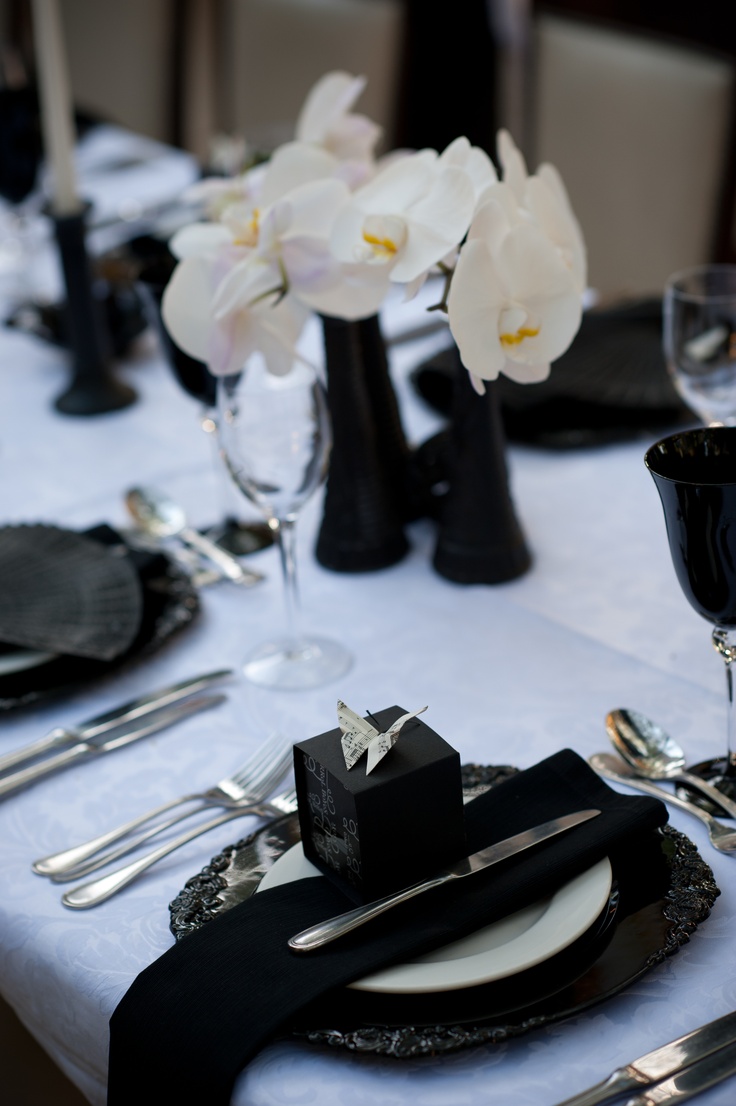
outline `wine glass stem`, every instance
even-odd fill
[[[726,673],[727,695],[727,744],[724,776],[736,777],[736,764],[734,760],[734,742],[736,726],[736,709],[734,703],[734,689],[733,664],[736,659],[736,631],[727,628],[717,627],[713,632],[713,644],[724,660]]]
[[[300,641],[299,612],[299,598],[296,565],[296,520],[292,518],[273,520],[269,524],[275,533],[280,555],[284,584],[285,609],[287,634],[290,640],[296,643]]]

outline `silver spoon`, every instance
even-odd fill
[[[237,559],[198,531],[188,525],[185,513],[181,507],[164,493],[149,487],[132,488],[127,492],[125,500],[128,511],[142,530],[155,538],[177,537],[188,546],[196,550],[218,566],[229,579],[239,584],[250,586],[263,580],[263,575],[252,570],[243,568]]]
[[[606,728],[613,745],[626,762],[634,768],[638,774],[650,779],[679,781],[700,792],[714,805],[717,813],[723,813],[732,818],[736,818],[736,803],[713,785],[686,770],[684,751],[671,736],[644,715],[636,711],[624,709],[615,709],[606,716]]]
[[[697,817],[706,824],[711,843],[717,850],[729,854],[736,854],[736,830],[720,822],[702,808],[681,798],[672,792],[667,791],[650,781],[637,776],[634,769],[621,760],[607,754],[595,754],[589,758],[588,762],[597,773],[606,778],[651,795],[680,808]]]

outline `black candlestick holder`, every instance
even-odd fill
[[[103,318],[101,305],[94,295],[92,273],[86,247],[85,225],[87,209],[87,205],[78,212],[66,215],[51,214],[60,255],[66,293],[65,318],[69,348],[73,359],[73,371],[70,385],[55,401],[55,408],[66,415],[94,415],[127,407],[137,399],[136,393],[132,388],[116,379],[112,371],[109,336]]]

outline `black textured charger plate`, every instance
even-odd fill
[[[7,711],[32,704],[47,697],[60,696],[118,671],[158,650],[177,632],[189,624],[200,610],[198,594],[188,575],[164,553],[152,553],[127,547],[127,554],[140,580],[142,595],[142,607],[138,631],[129,647],[112,660],[107,661],[71,655],[58,655],[42,663],[0,675],[0,711]],[[120,535],[108,526],[102,525],[84,532],[86,536],[109,546],[124,544]],[[0,643],[0,657],[16,651],[16,646]]]
[[[662,307],[659,299],[630,301],[614,307],[587,311],[571,347],[553,363],[549,379],[533,385],[521,385],[503,376],[498,378],[505,432],[510,441],[556,449],[578,448],[656,435],[663,429],[697,421],[678,395],[667,372],[662,349]],[[417,367],[410,376],[417,393],[440,414],[451,414],[453,381],[457,368],[457,352],[454,345]]]
[[[578,1013],[614,995],[679,950],[707,917],[719,892],[711,870],[687,836],[667,826],[643,840],[636,856],[612,856],[613,882],[610,900],[593,926],[565,950],[536,967],[495,983],[432,995],[388,995],[343,989],[306,1009],[293,1031],[312,1042],[400,1058],[406,1058],[498,1042]],[[200,873],[190,879],[170,907],[170,929],[178,940],[254,893],[261,879],[278,858],[299,840],[298,817],[290,814],[218,853]],[[466,791],[493,786],[516,770],[512,768],[464,765],[462,782]]]

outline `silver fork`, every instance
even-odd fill
[[[203,792],[187,794],[167,802],[119,826],[88,841],[35,861],[32,865],[33,872],[47,876],[56,882],[78,878],[124,855],[150,838],[209,806],[236,807],[261,800],[276,787],[290,766],[292,758],[292,744],[280,734],[274,734],[234,773]],[[166,820],[158,822],[117,848],[104,852],[107,847],[124,838],[150,821],[183,804],[189,805],[189,809]]]
[[[197,837],[227,822],[251,813],[284,815],[293,813],[297,810],[296,791],[290,790],[273,797],[265,804],[253,804],[229,810],[152,851],[141,858],[107,875],[71,889],[62,895],[62,904],[73,909],[88,909],[105,901],[132,882],[141,874],[160,860]]]

